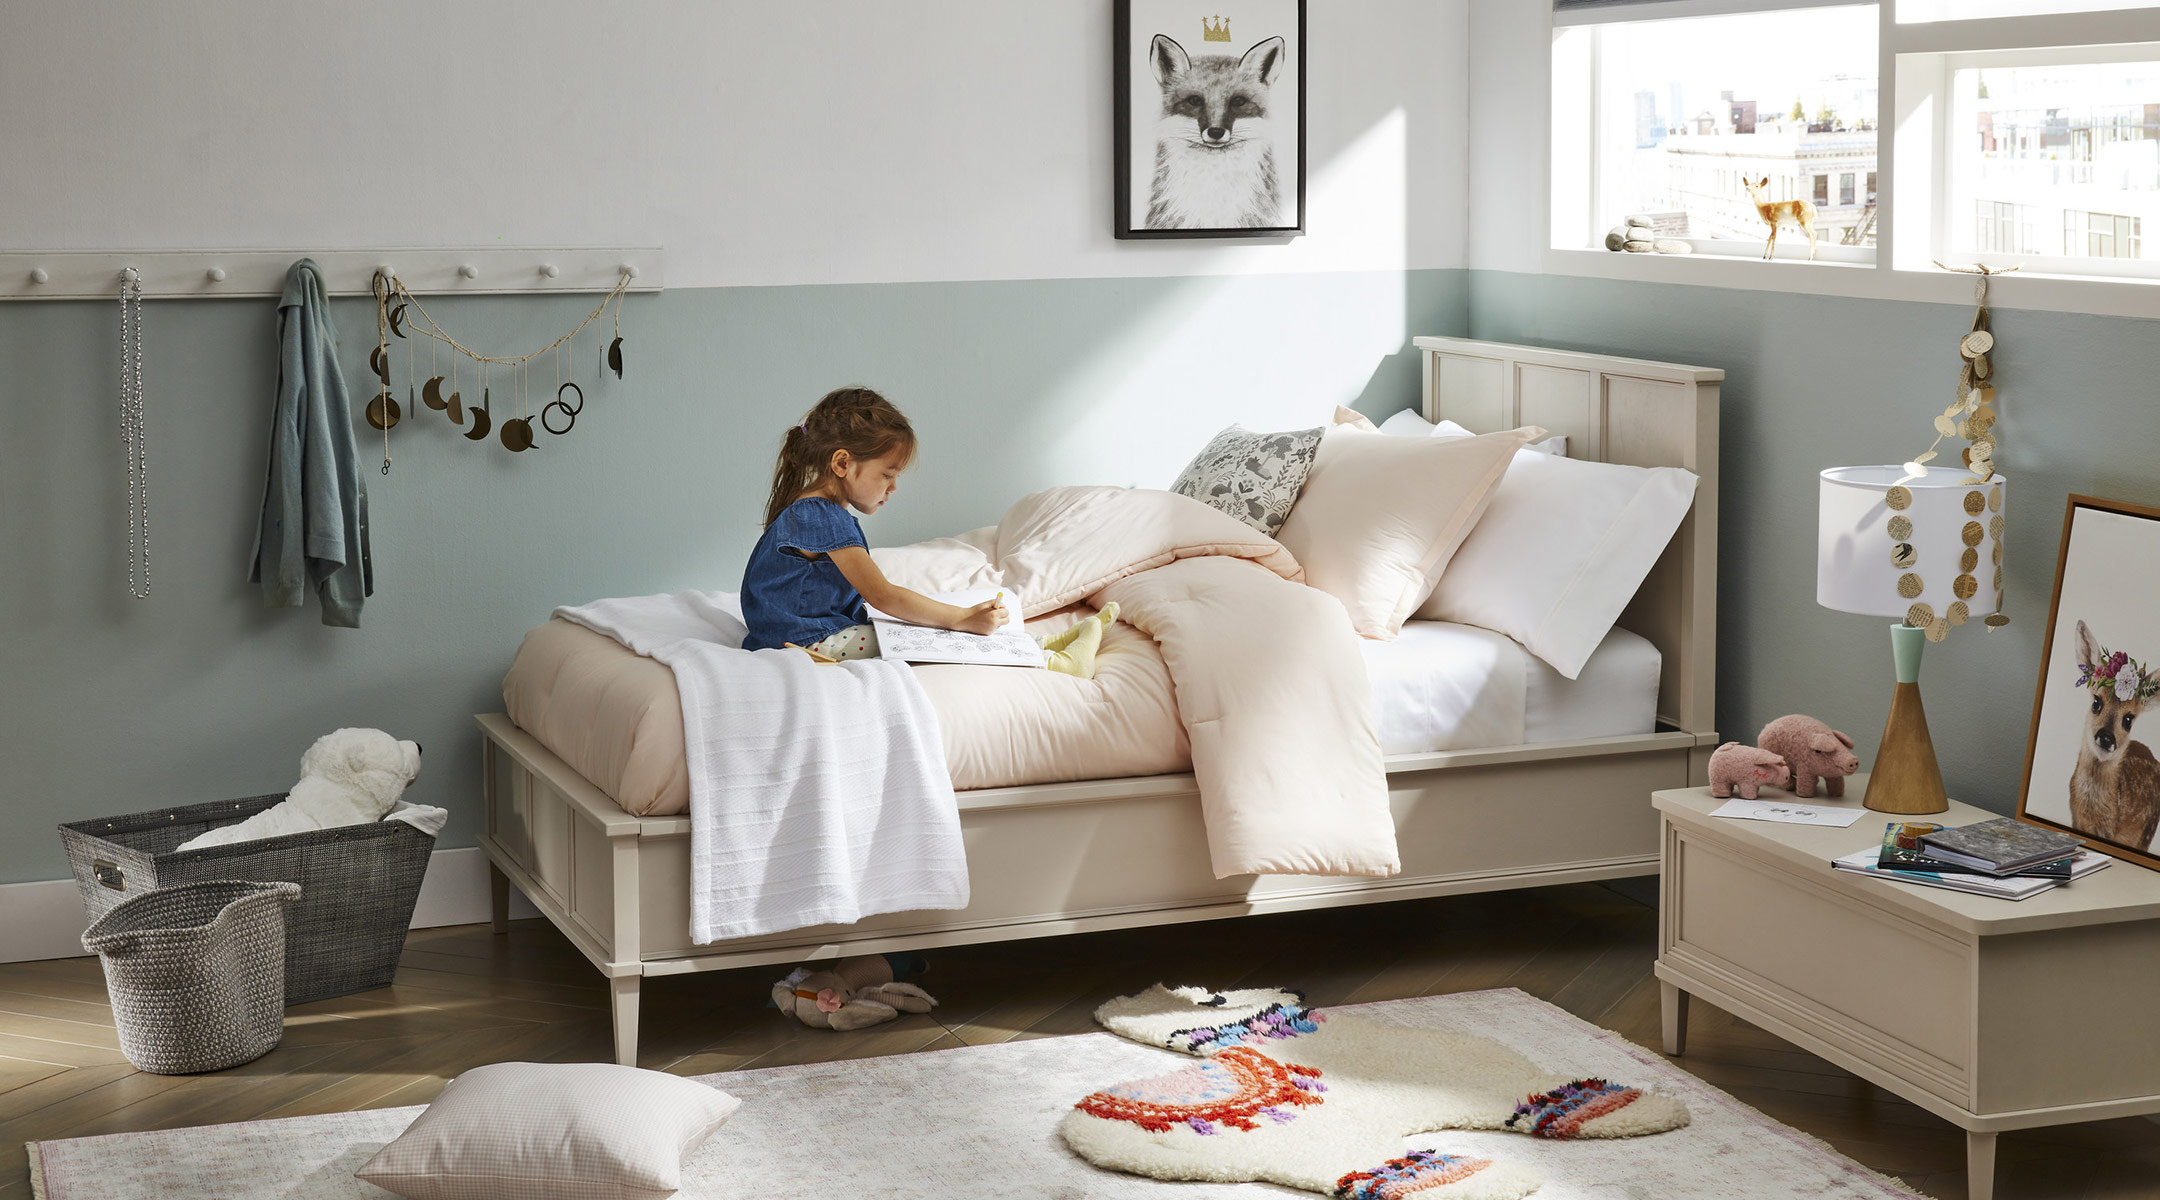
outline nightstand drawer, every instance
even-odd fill
[[[1864,903],[1864,896],[1733,846],[1689,835],[1668,824],[1666,918],[1660,960],[1723,990],[1796,1029],[1959,1104],[1968,1100],[1973,967],[1968,943]]]

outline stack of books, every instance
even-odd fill
[[[2084,849],[2076,837],[2005,818],[1960,827],[1950,827],[1918,822],[1890,822],[1885,828],[1881,844],[1832,861],[1836,868],[1905,882],[2019,900],[2063,884],[2106,866],[2112,859]]]

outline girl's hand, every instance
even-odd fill
[[[1008,616],[1001,599],[994,598],[965,610],[965,616],[952,627],[958,631],[987,636],[1007,624]]]

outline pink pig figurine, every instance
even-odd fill
[[[1729,798],[1736,794],[1745,799],[1756,799],[1761,786],[1784,786],[1790,776],[1789,766],[1784,759],[1766,750],[1745,746],[1737,742],[1726,742],[1713,752],[1707,769],[1712,797]]]
[[[1859,771],[1859,761],[1852,751],[1853,741],[1847,734],[1833,730],[1817,719],[1799,714],[1791,714],[1775,719],[1764,727],[1758,737],[1758,745],[1785,758],[1792,768],[1795,795],[1812,798],[1816,781],[1823,780],[1828,797],[1838,798],[1844,795],[1844,776]]]

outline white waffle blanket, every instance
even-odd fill
[[[744,631],[729,594],[686,593],[604,600],[555,612],[672,668],[682,701],[692,820],[692,939],[701,944],[909,910],[965,908],[969,900],[969,883],[956,806],[935,711],[909,666],[875,659],[819,665],[797,650],[740,650]]]

